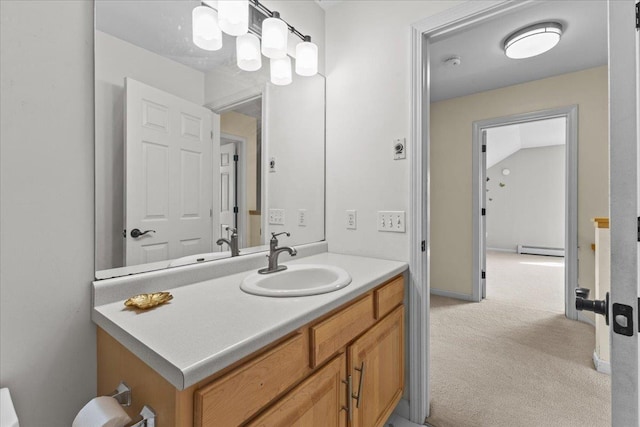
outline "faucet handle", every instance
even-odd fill
[[[237,229],[233,227],[228,226],[226,227],[225,228],[226,231],[230,231],[232,234],[236,234],[237,233]]]
[[[287,237],[290,237],[290,233],[288,232],[283,232],[277,233],[273,232],[271,233],[272,235],[272,239],[276,239],[277,236],[284,234],[286,234]]]

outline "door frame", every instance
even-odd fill
[[[409,324],[409,370],[412,374],[412,379],[409,383],[409,404],[408,413],[400,413],[415,423],[423,424],[429,415],[430,393],[429,375],[430,363],[429,334],[430,324],[430,284],[429,280],[430,238],[429,230],[430,224],[429,210],[430,200],[429,154],[430,144],[430,78],[429,63],[430,59],[429,38],[447,33],[490,17],[529,4],[532,0],[517,2],[507,0],[496,1],[468,1],[437,14],[421,20],[411,25],[411,117],[411,136],[407,146],[410,157],[409,227],[412,231],[410,235],[409,280],[408,292],[409,308],[408,318]]]
[[[555,108],[477,121],[473,122],[472,163],[472,202],[473,222],[472,226],[473,240],[473,260],[472,265],[473,301],[480,302],[485,296],[484,281],[481,276],[483,258],[486,254],[486,240],[482,234],[487,231],[482,225],[481,209],[485,207],[486,198],[483,166],[482,143],[482,132],[488,129],[503,126],[563,117],[566,119],[565,136],[565,244],[564,299],[566,317],[574,320],[578,320],[578,313],[574,304],[575,299],[574,290],[578,284],[578,226],[578,105],[573,105],[565,107]]]
[[[238,202],[238,237],[239,248],[243,248],[247,247],[248,235],[247,237],[248,223],[248,209],[246,209],[247,200],[246,191],[247,180],[246,177],[246,155],[247,151],[246,147],[247,143],[246,138],[237,135],[221,132],[220,137],[220,146],[226,143],[223,140],[229,141],[227,143],[233,143],[236,147],[236,154],[240,157],[237,166],[236,195]]]
[[[635,0],[609,1],[608,7],[609,25],[609,124],[610,194],[611,271],[611,309],[615,303],[632,307],[634,320],[639,322],[638,312],[640,308],[638,304],[640,251],[637,232],[637,219],[640,215],[639,155],[640,147],[639,117],[640,111],[640,84],[638,75],[640,71],[639,36],[635,24]],[[640,373],[639,366],[640,360],[638,325],[634,324],[631,336],[621,335],[610,329],[611,352],[612,414],[612,427],[640,426],[639,402],[640,398],[639,381]],[[613,315],[612,324],[617,322]]]

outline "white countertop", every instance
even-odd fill
[[[313,296],[284,298],[261,297],[244,293],[239,286],[242,279],[253,270],[169,289],[156,289],[170,291],[174,297],[170,302],[147,311],[138,311],[125,308],[123,300],[93,307],[92,320],[149,365],[178,389],[183,390],[330,311],[338,307],[407,269],[407,264],[403,262],[329,253],[321,253],[283,264],[317,264],[334,265],[345,269],[352,277],[352,283],[339,291]]]

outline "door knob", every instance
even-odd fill
[[[137,228],[133,228],[130,233],[131,237],[136,238],[140,237],[146,234],[151,232],[154,233],[157,231],[153,230],[147,230],[143,232]]]
[[[582,288],[576,288],[576,297],[575,306],[578,311],[589,311],[605,316],[606,324],[609,325],[609,292],[606,293],[605,300],[592,300],[586,299],[589,293],[588,289]]]

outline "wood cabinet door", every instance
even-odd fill
[[[348,373],[352,378],[353,389],[352,402],[352,427],[380,427],[387,420],[402,396],[404,385],[404,306],[399,306],[353,343],[348,349]]]
[[[346,411],[344,410],[346,398],[346,372],[346,355],[342,353],[307,379],[247,425],[253,427],[346,427]]]

